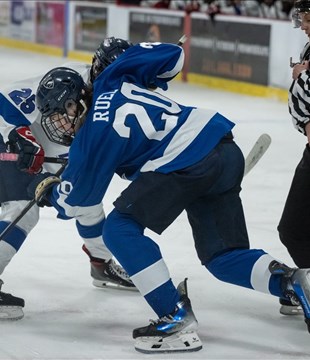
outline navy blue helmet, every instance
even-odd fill
[[[130,42],[119,38],[112,37],[104,39],[95,52],[92,62],[91,72],[90,77],[92,83],[100,73],[130,47],[134,45]]]
[[[36,104],[42,115],[41,124],[49,140],[62,145],[69,146],[74,138],[76,132],[81,125],[86,113],[90,96],[90,89],[78,72],[69,68],[63,67],[58,67],[48,72],[41,80],[38,87],[36,95]]]

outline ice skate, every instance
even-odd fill
[[[93,285],[96,287],[105,288],[109,287],[110,288],[124,289],[127,290],[138,291],[127,273],[120,265],[116,264],[114,260],[105,261],[105,260],[92,257],[84,244],[82,250],[88,255],[90,259],[91,269],[91,275],[93,279]]]
[[[283,264],[273,261],[270,265],[269,270],[274,274],[283,274],[283,280],[284,294],[290,301],[293,305],[297,306],[301,306],[303,311],[308,330],[310,333],[310,269],[306,269],[290,268]]]
[[[291,295],[292,302],[299,303],[303,310],[306,324],[310,333],[310,269],[294,269],[293,273],[289,276],[287,284],[287,292],[289,297]]]
[[[290,300],[281,298],[279,300],[280,306],[280,310],[279,310],[282,315],[290,315],[288,316],[295,315],[303,315],[304,313],[302,307],[299,305],[294,305]]]
[[[93,285],[97,287],[102,287],[100,288],[109,287],[123,289],[127,290],[138,291],[126,272],[121,266],[117,264],[112,259],[107,262],[101,263],[91,262],[91,275],[93,278]]]
[[[135,340],[135,349],[140,352],[145,353],[162,353],[185,352],[192,352],[202,349],[202,344],[196,332],[198,325],[197,320],[192,310],[190,300],[187,295],[187,288],[186,283],[187,279],[186,279],[178,285],[178,290],[181,296],[180,300],[176,305],[174,312],[162,318],[155,320],[151,320],[151,324],[145,327],[137,328],[133,330],[133,337]]]
[[[24,305],[24,301],[22,298],[16,297],[10,294],[2,292],[1,290],[2,284],[3,286],[3,282],[0,278],[0,321],[3,320],[18,320],[24,317],[23,309]]]

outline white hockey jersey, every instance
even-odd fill
[[[8,136],[11,130],[17,126],[29,126],[38,143],[41,144],[45,152],[45,156],[50,157],[61,157],[66,158],[68,155],[69,148],[52,142],[47,138],[41,125],[41,115],[35,104],[35,95],[40,81],[45,74],[35,77],[15,82],[0,90],[0,134],[2,135],[4,142],[8,142]],[[61,66],[70,68],[81,74],[85,82],[89,82],[90,65],[76,62],[68,62]],[[43,170],[55,173],[60,166],[59,164],[44,163]]]

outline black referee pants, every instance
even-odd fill
[[[280,221],[278,227],[279,236],[282,243],[286,246],[289,253],[297,266],[301,268],[310,268],[310,149],[308,144],[303,152],[303,156],[295,171],[289,192]]]

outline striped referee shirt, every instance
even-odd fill
[[[310,121],[310,70],[302,71],[296,80],[293,81],[290,87],[288,97],[289,112],[290,112],[294,126],[297,130],[306,135],[305,129],[305,125]],[[310,59],[310,43],[307,43],[304,48],[300,56],[300,62],[307,60],[308,62]]]

